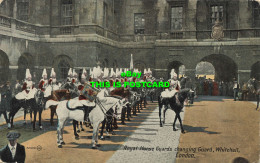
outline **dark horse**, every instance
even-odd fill
[[[174,97],[168,98],[164,98],[161,96],[160,95],[158,99],[159,107],[159,111],[160,123],[160,127],[162,127],[165,122],[165,114],[168,108],[168,105],[170,105],[170,109],[172,109],[175,113],[175,117],[173,125],[173,131],[176,131],[175,124],[178,117],[179,123],[180,121],[181,131],[183,133],[185,133],[183,127],[181,117],[180,118],[180,113],[182,109],[184,106],[184,102],[188,97],[190,93],[190,89],[182,89],[173,96]],[[163,122],[162,124],[161,117],[161,113],[163,107],[164,109],[164,117]]]
[[[41,120],[41,116],[43,108],[42,100],[43,98],[43,92],[42,94],[41,90],[37,90],[36,94],[35,94],[34,98],[27,100],[19,100],[14,97],[12,98],[11,103],[11,109],[9,115],[11,126],[12,128],[13,126],[13,120],[15,115],[19,110],[20,108],[29,109],[31,113],[32,111],[34,114],[33,127],[33,131],[35,131],[35,127],[36,121],[37,112],[39,112],[39,123],[40,129],[42,129]]]
[[[119,128],[118,127],[117,124],[117,120],[113,117],[114,113],[112,108],[111,108],[107,111],[106,116],[106,117],[102,123],[102,125],[100,133],[100,139],[104,140],[103,133],[103,131],[106,125],[106,131],[108,135],[108,132],[112,132],[112,135],[116,135],[115,134],[113,130],[113,124],[115,129]],[[107,96],[109,96],[121,99],[124,98],[128,98],[130,96],[130,92],[128,88],[120,87],[121,88],[117,88],[110,92],[110,95]],[[122,111],[122,116],[121,114],[122,122],[124,118],[125,120],[125,111]],[[123,110],[125,110],[128,108],[124,107]],[[109,136],[106,137],[109,138]],[[113,123],[114,121],[114,125]]]
[[[257,110],[259,106],[260,96],[260,81],[250,79],[248,82],[248,87],[251,92],[256,95],[257,103],[257,105],[256,110]]]

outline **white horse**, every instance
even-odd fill
[[[93,127],[92,146],[93,149],[96,149],[98,145],[99,147],[98,140],[98,133],[100,124],[106,117],[106,112],[111,108],[113,109],[116,114],[116,118],[120,118],[122,110],[122,108],[126,105],[123,98],[122,100],[117,98],[111,97],[105,97],[104,95],[105,90],[103,90],[97,94],[96,103],[88,101],[89,100],[78,100],[77,98],[70,100],[66,100],[58,102],[49,100],[46,104],[46,108],[47,108],[52,105],[57,105],[57,107],[56,112],[58,117],[57,138],[58,147],[61,148],[63,144],[65,144],[63,140],[63,131],[64,127],[69,119],[73,119],[77,121],[84,121],[84,111],[83,107],[94,107],[89,114],[89,118],[91,123]],[[72,108],[77,108],[75,109],[70,109]]]

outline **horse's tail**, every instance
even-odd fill
[[[60,101],[48,100],[46,103],[45,107],[46,109],[50,107],[51,106],[56,106],[60,103],[58,102]]]

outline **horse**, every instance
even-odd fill
[[[52,91],[51,95],[46,98],[46,101],[51,100],[57,101],[68,100],[72,97],[70,97],[70,93],[69,91],[65,89],[60,89],[62,90],[58,90]],[[56,112],[56,107],[58,106],[53,106],[53,105],[49,107],[50,109],[50,118],[51,116],[50,121],[52,127],[54,124],[53,119],[54,115]]]
[[[177,131],[175,127],[175,125],[176,121],[178,117],[178,119],[180,123],[181,128],[181,132],[184,134],[185,132],[183,128],[182,121],[180,115],[181,110],[183,109],[185,100],[187,99],[190,93],[190,89],[182,89],[173,96],[169,98],[166,98],[162,96],[162,92],[161,94],[158,98],[159,109],[160,127],[163,127],[163,124],[165,124],[165,114],[168,108],[168,105],[170,105],[170,109],[172,109],[175,113],[175,118],[173,124],[173,131]],[[163,110],[164,118],[162,123],[161,116],[161,112],[163,108]]]
[[[259,107],[260,95],[260,81],[250,79],[248,82],[248,87],[251,92],[256,95],[257,105],[256,109],[257,111]]]
[[[41,91],[34,88],[35,89],[30,90],[29,94],[30,98],[27,100],[24,96],[23,92],[18,93],[15,97],[12,98],[11,103],[11,109],[9,115],[10,120],[11,128],[13,128],[13,120],[16,113],[22,108],[24,108],[26,111],[27,109],[31,110],[29,111],[34,113],[33,127],[33,131],[35,131],[35,127],[37,112],[39,112],[39,126],[41,130],[42,128],[41,121],[41,117],[43,106],[41,102],[43,97]]]
[[[113,97],[105,97],[104,94],[104,90],[100,90],[102,91],[98,93],[96,97],[95,102],[92,102],[86,99],[87,100],[79,100],[81,105],[80,107],[75,107],[77,108],[72,109],[72,107],[69,108],[69,102],[72,100],[65,100],[60,102],[54,101],[53,100],[51,104],[49,101],[46,103],[46,107],[50,105],[57,105],[57,109],[56,110],[58,117],[58,123],[57,132],[58,136],[57,139],[58,147],[61,148],[65,144],[63,140],[63,129],[66,123],[69,119],[73,119],[77,121],[84,121],[85,116],[84,111],[84,107],[95,107],[90,111],[89,116],[89,118],[91,123],[93,127],[92,146],[93,149],[96,149],[98,145],[99,147],[98,140],[98,136],[99,126],[102,121],[106,118],[106,112],[111,108],[115,109],[117,108],[118,109],[113,111],[118,113],[116,114],[117,118],[119,117],[118,115],[121,114],[122,108],[120,99]],[[76,104],[77,100],[74,100],[74,104]],[[117,105],[119,107],[113,107]]]
[[[117,119],[113,117],[114,113],[112,108],[111,108],[105,113],[107,114],[107,118],[102,122],[102,125],[100,135],[100,139],[103,140],[104,140],[103,133],[104,128],[106,125],[106,129],[107,137],[109,137],[109,132],[112,132],[112,135],[116,135],[115,134],[113,131],[112,122],[114,122],[114,126],[116,130],[117,128]],[[129,97],[130,93],[131,92],[127,89],[129,88],[119,87],[121,88],[117,88],[111,91],[109,97],[115,97],[120,99],[124,98],[127,99]],[[121,118],[121,119],[123,123],[125,116],[124,118],[125,111],[127,107],[126,106],[130,103],[125,100],[125,103],[122,111]],[[107,95],[106,97],[108,97]]]

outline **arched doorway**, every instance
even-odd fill
[[[148,68],[144,62],[140,61],[134,61],[134,68],[136,68],[137,69],[143,73],[145,68]]]
[[[20,81],[24,80],[25,78],[26,69],[29,68],[32,75],[33,75],[32,73],[34,65],[33,62],[34,64],[33,60],[33,56],[32,55],[28,53],[26,53],[22,54],[19,58],[18,63],[17,78]]]
[[[173,61],[171,62],[170,62],[168,66],[168,70],[167,75],[168,73],[168,78],[169,80],[171,76],[170,75],[171,70],[174,69],[175,69],[176,73],[178,74],[178,78],[181,78],[184,74],[185,76],[185,66],[179,61]]]
[[[260,79],[260,61],[259,61],[257,62],[256,63],[252,65],[251,70],[251,77],[257,78],[255,79],[259,81]]]
[[[0,83],[2,84],[8,80],[9,68],[9,60],[7,54],[1,50],[0,51]]]
[[[213,65],[209,62],[202,61],[198,63],[196,67],[196,74],[195,72],[196,77],[201,78],[211,79],[215,79],[215,69]]]
[[[53,67],[55,68],[55,69],[57,76],[58,79],[63,80],[67,78],[68,73],[69,69],[73,67],[73,60],[69,57],[65,55],[60,55],[58,56],[54,59]]]
[[[117,60],[114,60],[112,67],[113,66],[112,68],[114,69],[115,72],[116,68],[118,68]]]
[[[228,82],[233,81],[234,77],[237,81],[237,71],[238,69],[236,63],[229,57],[225,55],[221,54],[213,54],[208,56],[207,56],[201,59],[201,62],[207,62],[211,63],[214,67],[215,71],[215,80],[217,81],[221,81]]]
[[[102,68],[107,68],[108,66],[108,59],[104,59],[102,63],[102,67],[101,65]]]

